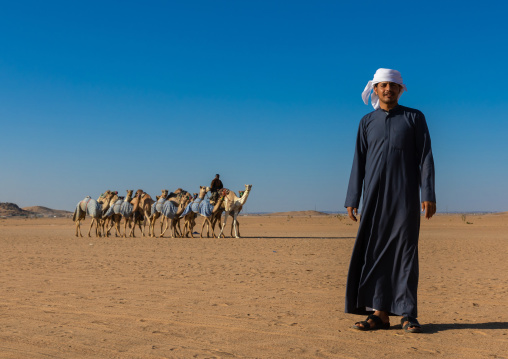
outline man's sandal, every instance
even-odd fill
[[[353,327],[355,329],[363,331],[375,330],[384,329],[389,329],[390,327],[390,322],[386,323],[382,321],[382,320],[379,316],[372,314],[370,315],[369,315],[365,321],[361,321],[356,323]],[[371,325],[368,321],[370,318],[375,324],[375,326],[371,326]],[[363,326],[358,326],[360,324]]]
[[[401,319],[401,325],[404,331],[410,333],[420,333],[423,331],[422,330],[421,326],[416,318],[407,316]],[[407,322],[405,325],[403,324]]]

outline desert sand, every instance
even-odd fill
[[[351,329],[352,323],[365,318],[344,313],[345,280],[358,225],[341,216],[240,216],[242,239],[187,238],[183,239],[156,238],[116,238],[74,238],[74,225],[69,218],[33,219],[0,219],[1,264],[0,283],[0,358],[441,358],[508,358],[508,213],[480,215],[438,215],[429,221],[421,220],[420,255],[419,319],[426,333],[410,334],[401,331],[399,318],[391,317],[391,330],[361,332]],[[91,220],[86,219],[81,231],[86,235]]]

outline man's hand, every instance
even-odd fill
[[[357,215],[358,215],[357,210],[357,208],[349,207],[347,207],[348,214],[350,219],[356,222],[357,222],[356,214]]]
[[[422,212],[425,212],[425,217],[426,219],[430,219],[436,212],[436,202],[425,201],[423,202],[422,203]]]

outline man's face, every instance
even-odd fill
[[[401,85],[391,82],[380,82],[375,86],[374,91],[378,96],[380,101],[388,105],[397,104],[400,91],[401,91]]]

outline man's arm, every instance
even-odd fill
[[[430,136],[426,121],[424,116],[421,112],[416,119],[416,143],[419,162],[421,192],[422,212],[425,212],[425,218],[430,219],[436,212],[435,181],[435,171]]]
[[[359,126],[356,143],[353,163],[346,197],[345,206],[347,208],[349,216],[353,221],[357,221],[356,217],[362,192],[362,188],[365,175],[365,166],[367,147],[367,142],[362,119]]]

